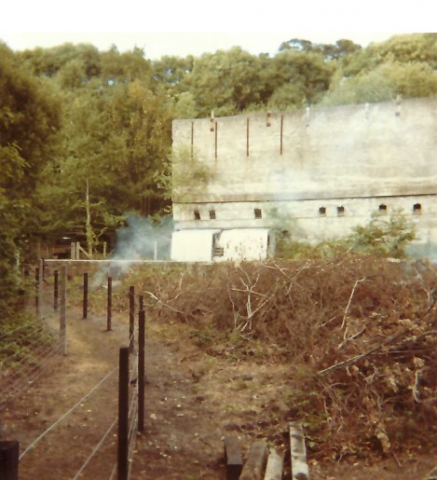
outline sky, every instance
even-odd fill
[[[435,0],[419,0],[404,2],[389,0],[269,0],[169,0],[120,0],[116,2],[109,0],[77,0],[70,2],[59,0],[15,0],[3,3],[0,15],[0,40],[4,42],[13,50],[31,49],[40,46],[46,48],[68,42],[75,43],[91,43],[101,50],[106,50],[115,44],[120,52],[138,47],[143,49],[147,58],[157,59],[165,55],[185,56],[189,54],[197,55],[238,46],[253,54],[266,53],[275,54],[282,42],[294,38],[301,38],[317,43],[332,43],[343,38],[351,39],[365,47],[371,43],[387,40],[392,35],[431,30]]]

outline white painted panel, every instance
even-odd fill
[[[204,230],[186,230],[173,232],[172,236],[171,259],[175,261],[191,262],[202,261],[212,261],[212,245],[214,233],[220,232],[220,230],[206,229]]]
[[[268,245],[269,229],[233,229],[231,230],[226,230],[222,232],[218,243],[224,250],[224,255],[219,260],[243,260],[247,261],[262,260],[267,258],[268,250]]]

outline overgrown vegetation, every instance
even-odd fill
[[[321,258],[334,258],[351,252],[385,258],[390,257],[398,259],[407,258],[407,248],[416,237],[415,225],[399,210],[392,213],[389,217],[375,213],[367,225],[359,225],[354,228],[352,234],[346,237],[331,241],[322,242],[314,245],[294,240],[289,231],[282,231],[276,228],[277,243],[277,257],[284,259]]]
[[[183,340],[194,342],[204,355],[216,357],[232,362],[253,361],[288,365],[288,373],[275,388],[277,401],[286,406],[280,413],[266,405],[264,419],[270,427],[269,437],[273,442],[282,440],[278,431],[288,420],[299,420],[305,423],[312,455],[329,458],[340,458],[347,455],[362,456],[374,451],[381,454],[424,447],[432,444],[436,436],[437,404],[437,378],[434,373],[437,367],[436,300],[434,291],[437,280],[437,271],[425,262],[400,262],[354,254],[349,254],[339,258],[290,261],[271,261],[263,264],[219,265],[178,269],[173,267],[160,272],[149,270],[147,274],[139,273],[128,281],[137,284],[137,290],[145,295],[151,321],[161,324],[168,331],[183,324],[185,335],[178,327],[176,344]]]

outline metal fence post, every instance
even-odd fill
[[[135,311],[135,287],[130,285],[129,290],[129,349],[130,353],[134,353],[134,333]]]
[[[138,430],[143,433],[144,430],[144,398],[145,376],[145,312],[143,309],[139,311],[139,319],[138,342]]]
[[[39,267],[38,271],[39,275],[38,282],[38,303],[37,316],[38,320],[42,320],[43,295],[43,291],[44,271],[44,260],[40,259],[39,263]]]
[[[39,280],[40,276],[39,271],[39,267],[36,267],[35,272],[35,305],[37,318],[39,318]]]
[[[67,281],[66,267],[62,265],[61,270],[61,283],[60,287],[61,292],[60,305],[60,340],[61,352],[63,355],[67,355],[67,346],[66,323],[67,294],[66,296],[67,289],[66,287]]]
[[[128,418],[129,402],[128,398],[129,394],[129,347],[121,347],[119,355],[119,399],[118,422],[118,459],[117,464],[118,480],[128,480]]]
[[[0,480],[18,480],[19,451],[19,441],[0,441]]]
[[[88,307],[88,273],[86,272],[84,273],[83,286],[83,319],[87,319]]]
[[[107,331],[112,331],[112,277],[109,276],[107,280]]]
[[[59,279],[58,270],[54,270],[54,311],[56,312],[58,308],[58,304],[59,286]]]

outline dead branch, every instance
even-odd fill
[[[181,311],[164,302],[151,292],[145,291],[144,293],[148,294],[149,296],[157,302],[157,304],[161,306],[161,307],[165,307],[177,313],[184,315],[184,312]]]
[[[360,330],[360,331],[349,337],[344,339],[345,340],[338,345],[338,349],[341,349],[346,343],[355,339],[359,337],[360,335],[366,331],[366,327]]]
[[[316,373],[315,376],[322,376],[335,370],[349,366],[356,363],[362,359],[370,355],[384,346],[396,340],[402,336],[406,331],[401,331],[389,337],[385,340],[376,346],[364,353],[351,358],[347,360],[331,366]]]
[[[364,282],[366,279],[366,277],[363,278],[355,281],[355,283],[353,287],[343,316],[343,320],[340,329],[343,329],[345,325],[347,317],[352,301],[356,288],[358,284]]]
[[[421,403],[421,399],[420,401],[419,396],[418,386],[420,379],[420,371],[416,371],[415,374],[415,380],[414,384],[412,388],[412,392],[413,400],[418,403]]]

